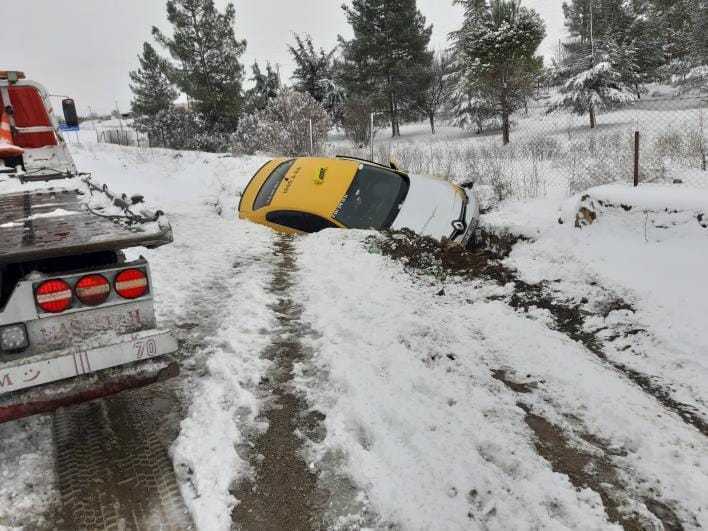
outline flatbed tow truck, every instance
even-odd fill
[[[0,72],[0,287],[0,422],[49,411],[177,376],[180,368],[171,356],[177,351],[177,342],[169,331],[158,328],[153,308],[153,288],[149,265],[143,257],[129,262],[122,251],[137,247],[155,248],[172,242],[172,228],[163,212],[144,210],[141,196],[122,196],[97,183],[87,174],[78,173],[53,110],[49,93],[40,84],[27,80],[21,72]],[[78,123],[72,99],[62,102],[67,125]]]

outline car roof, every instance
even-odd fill
[[[330,219],[332,215],[341,202],[362,163],[354,160],[339,158],[300,157],[295,159],[273,198],[270,205],[269,210],[291,210],[308,212]]]

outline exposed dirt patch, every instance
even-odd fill
[[[252,453],[253,479],[242,483],[233,494],[240,502],[232,514],[236,528],[247,530],[302,530],[318,528],[321,520],[317,504],[317,475],[311,471],[300,456],[302,443],[295,432],[312,424],[314,430],[321,420],[314,416],[303,422],[305,406],[293,393],[290,383],[292,379],[293,365],[303,357],[303,349],[299,339],[302,333],[298,328],[301,310],[289,297],[289,291],[292,285],[291,278],[294,267],[290,237],[281,237],[276,246],[276,253],[282,257],[270,290],[281,298],[274,308],[280,328],[272,332],[273,342],[265,355],[274,361],[273,372],[261,383],[263,391],[271,395],[271,401],[265,414],[269,426],[266,432],[256,440]]]
[[[508,374],[506,370],[500,369],[502,370],[496,370],[492,372],[492,376],[514,392],[525,394],[532,393],[539,385],[535,382],[529,382],[527,383],[514,381]]]
[[[621,506],[621,501],[624,496],[619,495],[625,488],[619,480],[615,468],[607,457],[602,453],[593,454],[586,452],[571,444],[561,429],[540,416],[533,413],[528,406],[518,402],[519,407],[525,411],[525,421],[536,437],[535,446],[538,453],[550,462],[554,471],[567,475],[573,485],[579,488],[590,488],[600,495],[609,520],[620,525],[625,529],[640,531],[651,527],[649,522],[644,521],[637,513],[624,511]]]
[[[693,406],[681,402],[673,398],[671,391],[650,375],[646,375],[608,357],[603,350],[603,340],[594,333],[586,331],[584,326],[586,321],[595,315],[584,307],[582,302],[562,301],[554,298],[546,283],[530,284],[520,279],[516,272],[504,266],[492,252],[482,249],[471,252],[456,244],[444,243],[431,238],[418,236],[409,230],[398,232],[388,232],[386,239],[372,238],[368,245],[386,255],[401,261],[409,267],[440,277],[450,275],[471,278],[482,278],[504,285],[514,282],[515,290],[508,302],[512,307],[526,311],[533,307],[547,310],[554,318],[557,329],[584,346],[607,365],[618,371],[703,434],[708,437],[708,423]],[[610,312],[620,310],[635,311],[630,304],[620,299],[613,299],[606,304],[602,314],[606,317]],[[635,334],[642,332],[634,329]]]
[[[482,248],[490,250],[496,255],[505,257],[509,255],[516,244],[522,241],[530,241],[530,239],[520,235],[513,234],[509,232],[488,231],[483,228],[480,230],[479,243]]]

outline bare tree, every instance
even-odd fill
[[[430,67],[426,73],[426,90],[421,93],[417,106],[429,119],[432,134],[436,134],[435,118],[438,111],[443,104],[449,97],[453,91],[453,84],[451,81],[451,75],[453,72],[453,60],[451,55],[445,52],[441,52],[434,57]]]

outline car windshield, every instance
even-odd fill
[[[407,177],[387,169],[373,166],[361,165],[351,185],[332,217],[349,228],[362,229],[381,229],[390,227],[399,212],[400,207],[408,192],[409,184]]]

